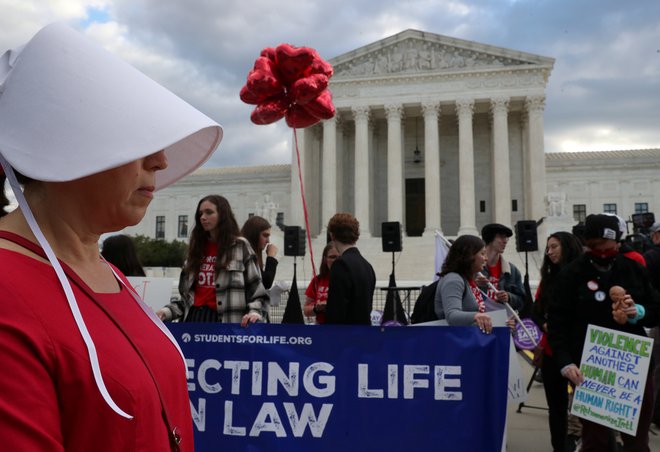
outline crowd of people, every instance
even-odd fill
[[[108,237],[99,253],[99,236],[140,222],[155,192],[190,173],[209,157],[223,138],[220,126],[126,64],[61,24],[42,29],[26,46],[7,55],[0,66],[2,86],[0,109],[0,162],[16,193],[20,207],[8,214],[0,212],[0,283],[4,296],[0,298],[0,361],[4,365],[0,378],[0,434],[7,450],[193,450],[192,422],[186,386],[186,368],[179,347],[161,321],[251,323],[269,321],[269,289],[276,277],[278,248],[270,242],[271,226],[263,217],[250,217],[240,230],[228,200],[218,194],[200,198],[179,283],[180,297],[154,313],[144,305],[124,277],[145,275],[129,236]],[[548,237],[532,315],[545,336],[539,347],[553,450],[566,451],[569,385],[576,387],[585,380],[579,364],[588,324],[641,336],[660,322],[660,222],[650,228],[653,246],[643,257],[621,248],[622,225],[618,216],[588,215],[581,239],[568,232],[555,232]],[[450,325],[475,326],[484,334],[492,333],[493,324],[486,305],[489,299],[521,311],[527,295],[519,269],[502,257],[513,231],[502,223],[484,225],[480,236],[462,235],[455,240],[442,267],[434,301],[435,314]],[[357,247],[361,229],[357,218],[348,213],[336,213],[326,225],[330,240],[323,250],[320,272],[307,287],[303,313],[320,324],[370,325],[376,273]],[[621,434],[625,450],[648,451],[650,422],[660,423],[660,409],[654,409],[653,366],[646,380],[637,436]],[[604,426],[582,419],[582,450],[607,450],[609,434]],[[610,296],[613,285],[625,289],[620,302]]]

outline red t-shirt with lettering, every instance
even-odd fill
[[[489,276],[488,279],[491,284],[497,289],[499,290],[499,282],[502,270],[502,266],[501,259],[498,259],[497,265],[493,266],[488,266],[487,268]],[[492,289],[488,289],[487,294],[488,297],[494,300],[496,299],[496,293]]]
[[[204,256],[201,262],[195,287],[194,298],[194,306],[207,306],[213,310],[217,309],[216,303],[215,280],[215,266],[217,258],[218,245],[217,242],[207,241],[204,251]]]

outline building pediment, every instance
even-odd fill
[[[511,69],[520,68],[551,68],[555,59],[512,50],[415,30],[407,30],[400,33],[331,59],[335,72],[333,80],[349,78],[379,77],[450,72],[475,71],[505,68]]]

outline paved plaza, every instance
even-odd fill
[[[529,396],[526,405],[522,408],[521,413],[517,413],[518,405],[508,407],[507,447],[507,452],[552,452],[548,423],[547,410],[536,409],[531,406],[547,408],[543,387],[541,383],[534,382],[529,392]],[[660,451],[660,430],[653,425],[650,436],[650,451]],[[527,383],[531,377],[533,368],[519,355],[520,363]]]

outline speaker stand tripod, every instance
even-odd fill
[[[539,406],[529,405],[525,404],[525,402],[521,402],[518,406],[517,413],[521,413],[523,411],[521,411],[523,407],[541,410],[548,410],[548,408]],[[540,368],[539,368],[535,366],[531,377],[526,388],[527,395],[529,392],[535,380],[535,378],[538,372],[540,372]]]

